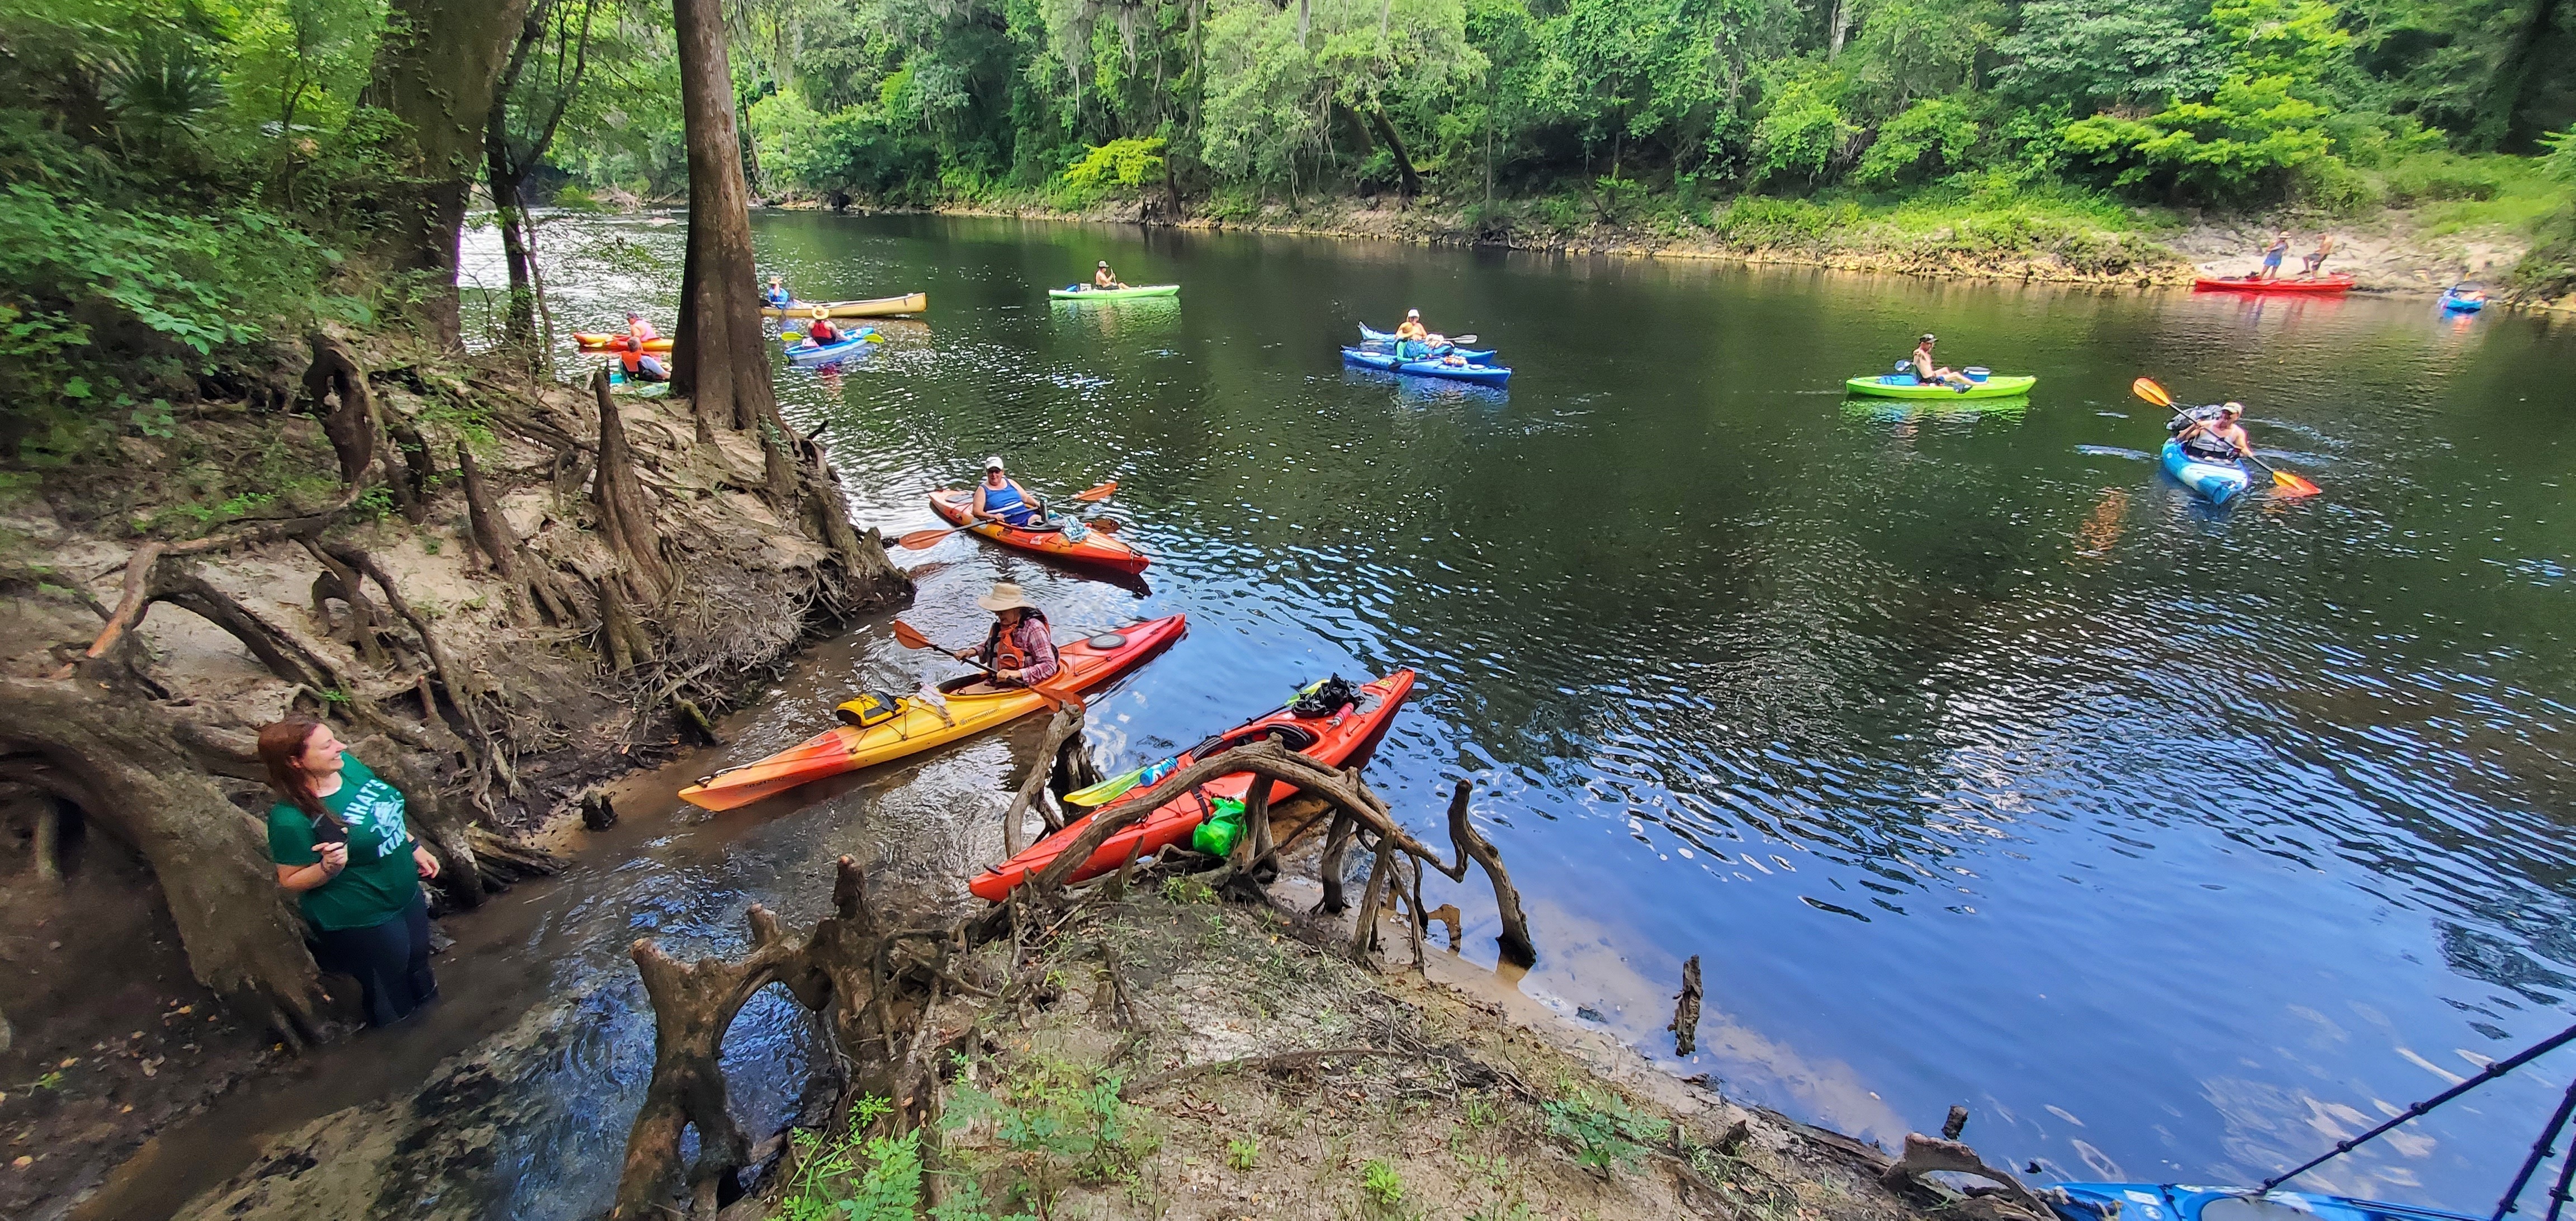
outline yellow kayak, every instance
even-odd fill
[[[1021,687],[995,687],[977,675],[943,685],[944,709],[918,697],[899,698],[894,714],[863,727],[843,725],[759,761],[704,777],[678,796],[707,810],[733,810],[812,781],[900,758],[980,733],[1050,706],[1047,698]],[[1060,674],[1046,683],[1052,689],[1077,692],[1102,686],[1146,661],[1185,632],[1185,616],[1177,614],[1133,624],[1058,647]]]
[[[784,309],[763,305],[762,312],[765,316],[807,319],[823,317],[842,318],[877,317],[925,313],[927,306],[927,293],[913,293],[903,296],[876,299],[827,302],[794,302]]]

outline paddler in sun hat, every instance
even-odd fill
[[[1432,355],[1430,334],[1422,321],[1419,309],[1408,309],[1405,318],[1394,332],[1396,352],[1399,357],[1408,359]],[[1419,349],[1409,349],[1407,345],[1419,345]]]
[[[976,520],[992,521],[1015,528],[1026,529],[1042,525],[1045,520],[1044,505],[1007,476],[1002,457],[997,455],[986,458],[984,479],[979,483],[970,510]]]
[[[982,647],[954,653],[959,660],[984,666],[1001,683],[1024,686],[1040,684],[1057,673],[1060,664],[1045,615],[1014,583],[996,583],[989,594],[976,598],[977,605],[996,614],[996,622]]]

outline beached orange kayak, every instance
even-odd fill
[[[1021,687],[995,687],[978,674],[941,685],[945,709],[917,695],[897,699],[897,714],[864,728],[844,724],[754,763],[722,771],[680,791],[681,798],[709,810],[731,810],[818,779],[889,761],[980,733],[1050,706],[1046,698]],[[1177,614],[1132,624],[1058,647],[1061,672],[1045,684],[1052,689],[1076,693],[1101,687],[1140,665],[1185,634],[1186,616]]]
[[[1372,750],[1416,682],[1416,672],[1406,668],[1359,687],[1359,701],[1323,715],[1302,716],[1284,708],[1256,718],[1197,745],[1176,758],[1160,775],[1209,755],[1277,733],[1297,752],[1336,769]],[[1210,812],[1217,797],[1243,801],[1257,778],[1248,772],[1218,778],[1163,805],[1137,823],[1109,837],[1068,879],[1076,882],[1118,869],[1133,853],[1142,858],[1188,838]],[[1114,801],[969,881],[969,889],[978,896],[998,903],[1013,889],[1043,870],[1068,848],[1092,819],[1120,807]],[[1286,782],[1274,782],[1270,800],[1277,804],[1297,791]],[[1134,792],[1140,797],[1153,786],[1141,784]]]
[[[989,522],[969,527],[970,532],[1006,545],[1066,561],[1099,565],[1131,574],[1141,573],[1148,565],[1147,556],[1117,536],[1098,530],[1084,531],[1078,541],[1063,530],[1021,530]],[[948,489],[932,493],[929,500],[934,511],[952,524],[963,525],[970,517],[973,492]]]

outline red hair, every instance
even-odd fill
[[[311,778],[299,763],[315,732],[324,728],[320,721],[301,716],[287,718],[263,727],[258,736],[256,752],[266,769],[270,785],[287,801],[306,814],[317,825],[341,825],[322,803]]]

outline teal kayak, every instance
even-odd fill
[[[2008,397],[2027,394],[2038,379],[2034,376],[1991,376],[1982,382],[1973,382],[1965,391],[1944,385],[1922,383],[1911,374],[1852,377],[1846,383],[1848,391],[1853,394],[1902,399],[1964,399]]]
[[[2161,461],[2164,469],[2189,488],[2217,504],[2224,504],[2243,492],[2249,484],[2249,477],[2241,465],[2233,462],[2208,462],[2191,457],[2178,440],[2168,440],[2161,449]]]
[[[1094,288],[1086,285],[1074,285],[1063,288],[1049,288],[1048,297],[1055,299],[1080,300],[1117,300],[1176,296],[1180,286],[1176,284],[1133,286],[1109,289]]]

